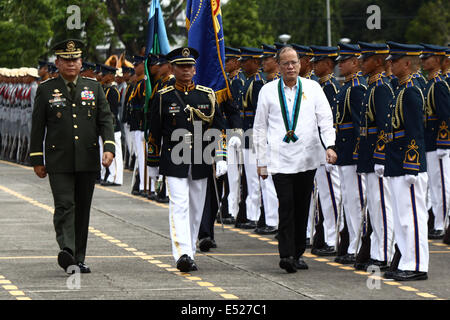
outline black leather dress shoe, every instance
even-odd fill
[[[293,273],[297,272],[297,269],[295,265],[295,261],[293,257],[289,257],[287,258],[281,258],[279,264],[280,268],[284,269],[285,270],[289,273]]]
[[[189,272],[190,271],[198,271],[198,268],[195,262],[191,259],[191,264]]]
[[[213,243],[211,238],[209,237],[208,237],[201,239],[199,242],[199,247],[201,252],[207,252],[213,247]]]
[[[159,203],[169,203],[169,197],[166,196],[162,197],[161,197],[158,195],[155,200]]]
[[[275,227],[269,226],[263,226],[265,227],[257,228],[256,228],[254,232],[258,234],[265,235],[272,234],[276,234],[278,231],[279,230]]]
[[[72,265],[76,265],[76,262],[73,256],[73,254],[71,250],[67,248],[65,248],[59,252],[58,255],[58,263],[60,267],[67,271],[67,268]]]
[[[301,270],[306,270],[308,269],[308,265],[306,263],[301,256],[300,258],[299,258],[294,262],[296,269]]]
[[[248,222],[244,223],[239,223],[235,226],[238,228],[245,229],[255,229],[257,227],[257,223],[258,222],[249,220]]]
[[[190,257],[186,254],[184,254],[178,259],[177,264],[177,269],[181,271],[182,272],[187,272],[191,270],[191,261]]]
[[[222,218],[223,225],[224,224],[235,224],[236,222],[235,218],[231,216],[230,217],[226,217]],[[217,222],[220,223],[221,223],[219,218],[218,220],[217,218]]]
[[[139,196],[141,193],[141,191],[137,190],[132,190],[131,194],[134,195]]]
[[[312,248],[311,253],[320,256],[333,256],[337,254],[334,247],[326,245],[324,247],[317,249],[319,248]]]
[[[379,271],[386,271],[389,267],[386,261],[381,261],[373,259],[369,259],[369,260],[366,264],[365,272],[368,268],[372,266],[377,267],[381,270]]]
[[[411,281],[424,280],[428,279],[427,272],[411,271],[397,270],[392,272],[392,274],[390,274],[390,278],[397,281]]]
[[[312,245],[309,237],[308,239],[307,237],[306,242],[306,248],[312,248]]]
[[[80,271],[80,273],[91,273],[91,271],[89,267],[85,264],[81,262],[78,262],[77,265],[79,267]]]
[[[336,257],[335,262],[343,264],[354,264],[355,262],[355,258],[354,254],[347,254],[343,256],[340,256]]]
[[[444,231],[443,230],[439,230],[433,229],[428,234],[428,239],[435,240],[439,239],[443,239],[444,235]]]

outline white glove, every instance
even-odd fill
[[[383,177],[384,173],[384,165],[376,164],[374,166],[374,171],[377,177]]]
[[[148,167],[148,174],[151,179],[156,181],[159,174],[159,167]]]
[[[335,167],[333,164],[325,163],[325,168],[328,173],[330,173]]]
[[[227,165],[226,161],[222,160],[221,160],[216,163],[216,178],[217,178],[225,174],[226,174],[227,170]]]
[[[241,139],[237,136],[233,136],[229,139],[228,144],[228,146],[231,147],[233,147],[237,149],[241,147]]]
[[[439,148],[436,150],[438,158],[441,159],[449,156],[449,149],[439,149]]]
[[[414,184],[417,180],[417,176],[415,175],[406,175],[406,182],[409,184]]]

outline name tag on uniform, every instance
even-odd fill
[[[84,100],[94,100],[95,98],[93,91],[92,91],[85,90],[81,92],[81,99]]]

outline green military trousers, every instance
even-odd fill
[[[73,173],[49,173],[49,179],[54,201],[54,205],[55,209],[53,221],[56,234],[56,239],[61,250],[67,248],[73,252],[76,262],[80,262],[84,263],[87,245],[88,231],[91,205],[95,183],[98,173],[96,172],[75,172]]]

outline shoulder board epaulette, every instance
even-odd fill
[[[209,93],[214,93],[214,90],[208,87],[203,86],[199,85],[196,85],[196,89]]]
[[[53,80],[58,79],[56,78],[49,78],[45,80],[40,83],[40,85],[41,85],[50,81]]]
[[[170,86],[166,86],[168,87],[162,88],[163,89],[157,91],[160,95],[161,93],[161,95],[171,91],[175,89],[176,88],[172,85]]]
[[[81,77],[84,79],[88,79],[89,80],[96,81],[97,83],[97,80],[98,79],[84,76]]]

